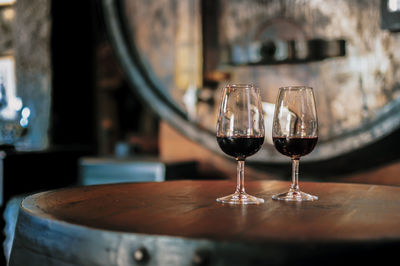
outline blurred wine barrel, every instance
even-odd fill
[[[270,128],[275,98],[279,87],[290,85],[305,85],[314,87],[319,118],[319,142],[314,152],[303,159],[314,171],[331,168],[337,173],[374,166],[397,159],[400,153],[395,148],[398,143],[400,119],[400,55],[397,51],[400,46],[400,34],[382,27],[381,20],[388,8],[378,0],[368,1],[335,1],[313,2],[297,0],[274,1],[184,0],[133,1],[103,0],[102,6],[104,17],[114,49],[135,92],[162,118],[186,136],[217,153],[222,153],[215,141],[215,125],[218,108],[220,88],[227,83],[255,83],[260,87],[265,108],[266,132],[267,139],[260,152],[249,158],[249,162],[262,167],[272,168],[288,161],[271,144]]]

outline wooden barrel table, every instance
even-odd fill
[[[215,198],[233,191],[235,184],[229,181],[170,181],[159,183],[133,183],[79,187],[38,193],[25,198],[21,205],[10,262],[10,266],[21,265],[175,265],[323,265],[336,265],[340,263],[358,263],[381,265],[386,260],[395,262],[400,245],[400,187],[354,184],[301,182],[302,190],[317,195],[320,199],[314,202],[278,202],[271,199],[272,194],[286,190],[290,183],[279,181],[253,181],[246,184],[248,192],[266,200],[264,204],[243,206],[223,205],[216,202]]]

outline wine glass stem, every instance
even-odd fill
[[[299,191],[298,174],[299,176],[299,158],[292,158],[292,181],[291,190]]]
[[[244,182],[244,169],[245,161],[243,160],[238,159],[237,162],[238,162],[237,167],[237,183],[236,192],[243,193],[245,193]]]

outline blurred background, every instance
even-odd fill
[[[44,0],[0,0],[0,201],[3,213],[11,199],[33,192],[75,185],[186,179],[235,179],[236,163],[220,151],[215,139],[215,128],[221,87],[229,83],[254,83],[261,89],[266,129],[266,140],[260,152],[249,158],[246,179],[274,179],[289,180],[289,160],[277,152],[272,145],[270,132],[275,99],[279,87],[291,85],[308,85],[315,89],[319,122],[319,143],[313,153],[305,157],[300,169],[302,180],[399,185],[400,63],[400,0],[324,1],[286,0],[156,0],[147,1],[101,0],[82,1],[78,4],[64,1]]]

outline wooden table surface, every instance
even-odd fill
[[[287,190],[290,183],[279,181],[255,181],[246,183],[247,193],[266,199],[264,204],[243,206],[225,205],[215,202],[216,198],[233,192],[235,183],[227,181],[170,181],[158,183],[137,183],[106,185],[71,188],[35,194],[24,199],[20,210],[10,262],[10,266],[27,265],[105,265],[109,266],[134,265],[231,265],[334,265],[350,263],[368,265],[379,265],[387,260],[395,260],[400,246],[400,187],[353,184],[300,182],[302,190],[318,196],[320,200],[313,202],[281,202],[270,199],[273,194]]]
[[[322,183],[300,182],[302,190],[319,196],[319,200],[314,202],[288,202],[272,201],[271,195],[288,190],[289,182],[271,181],[246,182],[246,192],[265,199],[265,204],[240,206],[232,205],[222,205],[214,200],[218,197],[233,192],[236,184],[226,181],[172,181],[160,183],[138,183],[83,187],[40,193],[24,201],[23,206],[26,210],[48,218],[100,229],[139,233],[225,240],[263,241],[272,239],[281,240],[324,240],[329,241],[337,239],[345,240],[358,239],[364,240],[389,239],[400,239],[400,187],[352,184]]]

